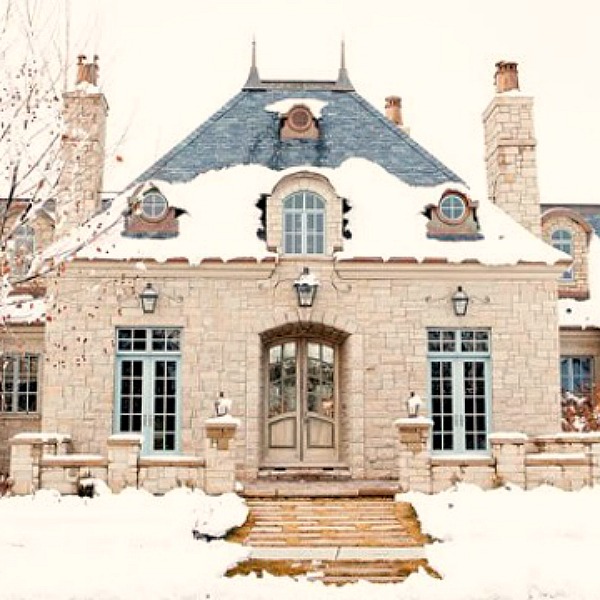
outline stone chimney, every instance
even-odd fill
[[[395,95],[392,95],[385,98],[385,112],[386,118],[396,125],[401,130],[408,134],[410,130],[403,125],[402,108],[402,101],[400,97]]]
[[[61,143],[61,159],[64,164],[57,191],[55,240],[87,220],[100,210],[105,156],[106,125],[108,106],[104,95],[96,88],[98,81],[98,56],[94,57],[93,62],[86,62],[85,55],[80,55],[77,62],[76,83],[75,90],[63,93],[63,133]]]
[[[489,198],[522,225],[537,236],[541,236],[539,194],[537,176],[536,145],[533,122],[533,98],[519,93],[506,93],[519,91],[517,63],[501,61],[496,64],[495,82],[496,94],[484,112],[483,117],[485,137],[485,155]]]

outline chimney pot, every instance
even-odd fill
[[[496,93],[502,93],[514,90],[519,90],[518,71],[518,64],[515,62],[503,61],[499,61],[496,65],[495,79]]]
[[[393,95],[385,98],[385,113],[387,118],[399,127],[403,127],[402,110],[402,106],[401,97]]]
[[[94,54],[93,62],[85,62],[87,59],[85,55],[81,54],[78,56],[76,80],[76,84],[78,84],[86,82],[93,85],[97,85],[99,68],[98,61],[98,56]]]

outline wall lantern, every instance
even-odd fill
[[[312,307],[318,289],[319,283],[313,274],[311,274],[308,267],[304,267],[301,276],[293,283],[297,294],[298,306],[301,307]]]
[[[455,315],[458,316],[465,316],[467,312],[469,301],[469,297],[463,289],[462,286],[458,286],[456,292],[452,295],[451,299]]]
[[[153,288],[151,283],[146,283],[146,287],[144,289],[139,295],[143,313],[150,314],[154,313],[155,311],[159,295],[157,291]]]
[[[409,418],[415,418],[418,416],[420,409],[422,405],[422,400],[420,396],[411,391],[409,397],[406,402],[407,404],[407,410]]]

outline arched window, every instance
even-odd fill
[[[570,255],[573,256],[573,237],[571,231],[564,229],[558,229],[552,232],[551,239],[553,247]],[[574,271],[572,266],[563,272],[561,279],[565,281],[570,281],[574,279]]]
[[[13,276],[21,277],[26,275],[30,267],[35,249],[35,233],[33,228],[27,224],[23,224],[16,228],[12,237],[11,268]]]
[[[290,254],[323,254],[325,250],[325,201],[319,195],[307,190],[303,190],[294,193],[285,198],[283,202],[283,242],[284,252]]]

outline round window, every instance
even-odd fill
[[[312,121],[312,115],[309,109],[303,106],[296,106],[290,111],[288,118],[288,123],[291,128],[296,131],[301,132],[308,130],[310,128]]]
[[[143,197],[141,203],[141,212],[143,217],[149,220],[159,220],[163,218],[167,212],[168,204],[164,196],[157,192],[150,192]]]
[[[448,194],[441,199],[439,206],[440,216],[445,220],[451,222],[457,222],[461,220],[465,217],[467,208],[465,200],[457,194]]]

